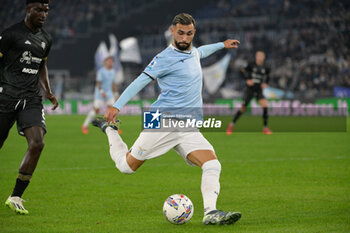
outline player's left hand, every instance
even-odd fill
[[[238,47],[240,43],[238,40],[230,39],[228,39],[223,42],[225,46],[225,49],[229,49],[238,48]]]
[[[50,100],[50,101],[53,105],[53,108],[52,106],[51,110],[55,110],[58,106],[58,102],[55,96],[51,93],[46,93],[46,98]]]

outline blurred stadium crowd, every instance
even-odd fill
[[[228,69],[226,79],[222,86],[223,89],[231,89],[238,97],[244,86],[244,82],[240,76],[240,70],[247,62],[252,60],[257,49],[266,51],[267,57],[267,62],[271,67],[272,72],[270,86],[295,93],[298,98],[315,98],[333,96],[333,88],[337,86],[350,87],[350,2],[345,0],[216,0],[198,1],[198,8],[192,13],[197,20],[197,37],[194,42],[196,46],[219,41],[231,37],[241,41],[241,47],[234,53]],[[157,5],[163,2],[173,2],[169,0],[78,0],[74,1],[62,0],[52,0],[50,5],[51,11],[45,27],[52,35],[56,44],[61,44],[71,40],[79,40],[81,35],[88,36],[90,31],[96,30],[103,31],[109,25],[123,17],[128,17],[128,12],[135,11],[142,17],[146,16],[151,4]],[[172,16],[179,12],[173,12],[169,9],[165,9],[170,16],[163,20],[158,20],[158,24],[138,25],[133,25],[135,35],[130,35],[138,38],[143,64],[139,71],[149,62],[151,58],[165,47],[167,43],[164,34],[168,27]],[[0,30],[24,18],[23,0],[2,0],[0,14]],[[204,66],[211,64],[223,56],[223,52],[203,61]],[[135,77],[125,79],[128,83]],[[215,97],[224,97],[218,92]],[[115,35],[120,39],[116,30]],[[86,77],[83,73],[80,78]]]
[[[350,86],[350,19],[349,2],[341,1],[300,0],[290,1],[271,0],[249,1],[219,0],[216,5],[216,10],[211,11],[209,6],[198,14],[197,18],[205,19],[206,15],[211,15],[212,19],[199,24],[199,30],[207,36],[206,42],[213,41],[228,34],[239,35],[242,45],[238,51],[235,59],[236,63],[241,59],[245,61],[250,60],[253,56],[253,52],[259,49],[266,51],[272,70],[272,79],[269,85],[296,93],[303,97],[330,96],[335,85]],[[240,79],[233,78],[237,66],[233,66],[228,77],[232,79],[231,83]]]

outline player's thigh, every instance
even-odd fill
[[[10,130],[15,122],[16,118],[16,114],[13,112],[5,112],[7,113],[0,112],[0,149],[8,136]]]
[[[45,114],[43,106],[40,99],[34,99],[32,100],[28,100],[27,104],[24,109],[20,111],[17,115],[17,129],[19,134],[24,136],[24,131],[27,127],[28,128],[35,126],[42,127],[44,135],[46,133],[46,129]]]
[[[246,88],[245,92],[244,90],[243,99],[242,106],[245,107],[247,107],[249,103],[254,96],[253,90],[250,88]]]
[[[194,132],[183,132],[180,138],[180,142],[174,149],[188,164],[192,166],[196,165],[201,167],[203,163],[212,159],[216,159],[215,151],[213,147],[202,134],[198,131]]]
[[[142,131],[130,150],[130,154],[137,160],[146,160],[158,157],[164,154],[174,147],[179,143],[178,141],[179,135],[178,137],[178,132],[148,132]]]

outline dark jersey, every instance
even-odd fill
[[[39,75],[39,71],[43,63],[47,58],[51,47],[52,41],[51,37],[45,30],[41,29],[36,33],[34,33],[25,25],[24,21],[16,24],[3,31],[0,36],[0,98],[19,99],[24,99],[30,97],[40,96]]]
[[[270,68],[265,65],[260,66],[253,62],[254,63],[249,63],[246,67],[241,70],[243,75],[245,79],[252,79],[254,83],[253,89],[257,89],[261,88],[261,84],[264,83],[268,83],[269,79]]]

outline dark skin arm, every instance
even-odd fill
[[[46,60],[44,60],[42,65],[39,71],[40,84],[45,93],[46,98],[50,100],[50,101],[53,105],[52,110],[55,110],[58,106],[58,102],[56,98],[51,91],[50,85],[48,77],[48,73],[46,64]]]

